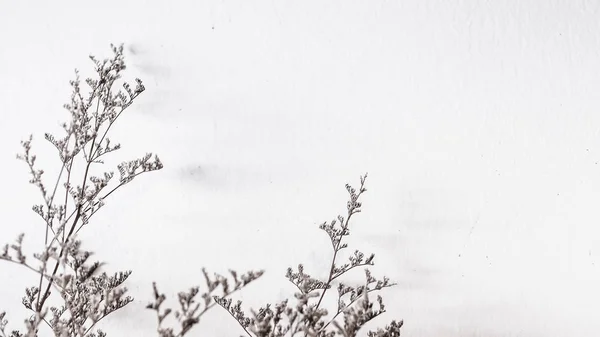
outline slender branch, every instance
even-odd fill
[[[70,183],[71,179],[71,173],[73,165],[74,159],[75,158],[71,158],[67,175],[67,179],[65,188],[64,203],[65,207],[64,211],[66,217],[66,214],[68,206],[68,196],[69,194],[68,187]],[[62,232],[63,235],[62,239],[64,243],[65,238],[64,235],[64,229]],[[65,220],[65,224],[70,218],[69,216],[69,218]]]
[[[353,304],[359,299],[362,297],[356,295],[355,299],[354,299],[343,308],[338,308],[337,312],[330,320],[330,321],[325,324],[319,331],[325,331],[325,330],[345,309],[350,307]],[[381,290],[379,289],[373,288],[364,290],[368,293],[370,293],[374,291]]]
[[[202,316],[210,309],[217,305],[217,302],[213,300],[213,302],[204,308],[195,318],[198,319]],[[223,296],[223,298],[226,298],[239,291],[244,288],[242,287],[239,288],[232,291],[228,294]]]
[[[249,337],[253,337],[247,329],[241,324],[239,324]],[[240,323],[234,315],[229,309],[225,310],[237,321],[238,321],[238,323]]]
[[[331,281],[333,281],[336,279],[349,271],[358,267],[367,266],[371,265],[371,263],[359,263],[361,264],[352,265],[346,269],[336,274],[332,277]]]
[[[54,187],[53,190],[49,203],[48,208],[48,212],[52,206],[54,197],[56,192],[66,164],[64,161],[60,171]],[[47,245],[48,237],[48,226],[54,232],[52,227],[52,223],[48,224],[47,225],[45,235],[45,240],[44,244]]]
[[[334,248],[334,253],[332,258],[328,280],[322,292],[315,308],[318,309],[323,299],[326,292],[330,285],[333,280],[333,275],[335,266],[335,262],[342,242],[342,235],[340,233],[340,238],[337,243],[337,244]],[[349,221],[353,213],[349,211],[345,222],[342,228],[342,233],[348,228]]]
[[[329,273],[328,280],[325,286],[315,307],[315,310],[317,310],[322,302],[323,299],[333,280],[338,277],[344,273],[334,276],[335,263],[337,256],[337,254],[340,250],[341,245],[344,234],[348,228],[349,222],[353,214],[355,214],[361,210],[355,210],[355,208],[349,207],[348,208],[347,218],[346,216],[345,223],[341,226],[342,230],[339,235],[339,240],[337,241],[337,245],[335,245]],[[364,183],[365,179],[361,177],[361,186],[355,200],[351,200],[351,202],[359,200],[361,194],[365,191],[364,187]],[[309,333],[307,331],[304,336],[306,337]]]
[[[81,189],[79,205],[77,205],[77,214],[70,229],[68,234],[63,242],[64,244],[61,248],[60,252],[59,257],[55,265],[50,279],[42,297],[41,297],[41,292],[38,292],[37,303],[37,312],[41,313],[42,308],[46,300],[49,296],[49,291],[52,284],[57,271],[60,264],[60,259],[65,251],[68,241],[72,234],[82,213],[81,212],[81,208],[82,206],[81,201],[85,192],[85,189],[87,178],[92,161],[88,160],[84,174],[82,185]],[[90,152],[92,152],[94,148],[96,137],[94,137],[91,144],[90,148]],[[100,97],[98,97],[98,102],[96,108],[96,115],[99,109],[100,103]],[[42,277],[40,277],[40,290],[42,283]]]

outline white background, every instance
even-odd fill
[[[109,43],[125,43],[129,80],[140,76],[148,89],[114,128],[113,140],[122,142],[123,150],[114,154],[115,163],[152,151],[158,153],[166,166],[163,171],[140,177],[112,198],[83,234],[86,246],[108,263],[107,271],[133,269],[128,285],[137,301],[101,326],[113,336],[153,336],[154,314],[143,308],[151,298],[151,280],[156,280],[168,296],[202,281],[201,266],[217,272],[267,268],[265,277],[238,296],[247,307],[277,301],[295,290],[284,278],[286,268],[301,262],[322,277],[329,262],[328,241],[317,225],[345,211],[346,181],[357,186],[359,175],[369,172],[363,211],[353,224],[352,247],[377,254],[374,275],[390,275],[399,285],[383,293],[389,311],[376,322],[381,326],[393,319],[405,319],[404,336],[598,336],[599,272],[600,128],[600,15],[598,1],[215,1],[4,1],[0,2],[0,157],[2,162],[0,242],[11,242],[19,232],[26,232],[26,252],[38,250],[44,226],[29,209],[41,201],[34,187],[27,184],[26,165],[14,159],[21,140],[34,133],[34,149],[49,178],[59,164],[49,143],[43,141],[43,132],[55,130],[69,115],[60,107],[70,99],[68,83],[77,67],[84,77],[93,74],[88,54],[110,57]],[[34,285],[36,276],[16,265],[0,265],[0,308],[9,311],[13,329],[21,326],[23,287]],[[243,332],[223,310],[214,309],[190,336],[236,336]]]

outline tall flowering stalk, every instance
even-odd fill
[[[101,330],[93,331],[97,323],[105,317],[131,303],[132,298],[126,295],[127,289],[122,285],[132,271],[118,272],[110,275],[100,271],[103,263],[89,261],[92,253],[81,248],[81,241],[77,240],[77,234],[105,204],[106,198],[142,174],[162,169],[163,165],[158,157],[149,153],[140,158],[123,162],[117,166],[118,178],[114,180],[115,172],[109,171],[97,176],[92,174],[92,168],[103,164],[104,156],[121,148],[118,143],[111,142],[109,132],[114,124],[146,88],[140,79],[135,79],[134,86],[120,79],[125,68],[123,46],[111,46],[113,58],[99,60],[90,55],[95,67],[96,77],[84,80],[90,91],[84,94],[78,71],[70,83],[72,90],[70,103],[63,105],[70,115],[70,122],[61,124],[64,131],[61,135],[45,134],[45,139],[56,149],[61,168],[51,185],[46,185],[44,171],[36,166],[36,155],[32,153],[32,136],[22,142],[23,152],[16,157],[26,164],[31,176],[30,183],[37,187],[41,195],[42,203],[31,208],[45,223],[44,249],[28,259],[22,248],[24,234],[20,235],[14,244],[4,246],[0,259],[21,265],[37,274],[37,282],[26,288],[22,303],[32,314],[26,321],[26,332],[12,331],[9,336],[37,336],[41,325],[45,325],[57,336],[105,336]],[[0,335],[7,337],[5,313],[0,315]],[[48,305],[51,295],[56,295],[55,301],[60,305]]]

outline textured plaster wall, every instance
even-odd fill
[[[130,77],[142,77],[148,89],[113,131],[124,147],[115,157],[115,163],[149,151],[158,152],[166,166],[163,172],[142,177],[113,198],[83,235],[86,244],[108,263],[109,270],[134,269],[129,285],[136,300],[123,314],[107,321],[104,327],[113,336],[152,336],[155,317],[143,308],[151,296],[151,280],[156,280],[169,295],[202,281],[200,267],[222,272],[228,269],[266,268],[269,274],[239,297],[256,306],[294,292],[283,276],[287,267],[302,262],[322,273],[328,264],[327,238],[316,227],[345,209],[344,182],[357,183],[359,174],[369,171],[368,192],[352,238],[356,248],[377,253],[376,275],[387,274],[400,284],[385,293],[389,311],[378,323],[404,318],[404,336],[597,336],[599,285],[600,115],[600,14],[598,1],[140,1],[1,1],[0,8],[0,156],[2,164],[0,203],[0,241],[9,242],[20,232],[28,233],[26,244],[31,253],[40,241],[43,226],[28,208],[39,201],[33,187],[27,185],[26,167],[14,159],[21,139],[34,132],[36,150],[51,175],[58,163],[41,136],[67,117],[61,107],[69,98],[68,82],[75,66],[86,76],[92,69],[86,55],[109,56],[108,43],[126,43]],[[20,307],[21,290],[34,282],[31,274],[12,265],[0,265],[0,303],[17,327],[24,312]],[[214,309],[193,335],[231,336],[242,332],[225,312]]]

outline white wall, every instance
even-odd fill
[[[267,268],[265,279],[244,292],[242,298],[256,305],[294,292],[283,277],[286,267],[302,261],[323,271],[328,253],[326,239],[316,225],[345,210],[345,182],[357,184],[359,174],[369,171],[368,191],[354,233],[356,247],[377,253],[376,274],[386,273],[401,284],[385,293],[390,311],[378,323],[404,318],[406,336],[597,336],[600,239],[598,235],[600,186],[599,5],[597,1],[204,1],[137,1],[6,2],[0,3],[0,155],[3,164],[1,242],[10,242],[19,232],[41,233],[42,224],[29,212],[30,205],[39,202],[22,163],[13,160],[21,139],[34,132],[35,147],[50,170],[57,165],[41,135],[68,117],[61,107],[69,98],[68,82],[75,66],[88,75],[92,69],[86,55],[109,56],[108,43],[126,42],[130,76],[144,79],[147,90],[114,131],[125,148],[114,156],[121,160],[150,151],[159,153],[166,166],[162,172],[142,177],[112,199],[85,234],[86,242],[114,269],[134,269],[129,288],[136,299],[125,316],[108,321],[104,328],[116,336],[151,336],[155,317],[142,307],[151,298],[150,280],[157,280],[170,295],[201,281],[200,266],[223,272],[230,268]],[[2,265],[0,303],[19,324],[21,289],[33,279],[26,271]],[[193,335],[223,336],[242,333],[226,313],[215,309]],[[26,241],[31,253],[39,239],[39,234]]]

